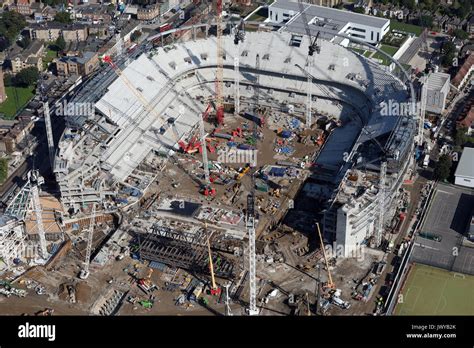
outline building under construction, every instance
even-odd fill
[[[287,32],[284,28],[273,32],[244,32],[241,23],[227,36],[217,29],[217,35],[162,46],[153,44],[157,38],[151,37],[132,52],[115,57],[104,57],[105,67],[83,85],[69,103],[94,103],[94,114],[69,116],[66,129],[55,152],[54,171],[60,192],[61,218],[65,224],[94,216],[88,224],[92,225],[96,214],[118,214],[122,218],[119,232],[130,235],[133,257],[199,274],[212,275],[212,290],[216,279],[233,282],[231,292],[249,301],[250,314],[256,314],[257,289],[262,288],[262,263],[295,257],[266,242],[282,225],[299,196],[305,195],[320,203],[320,209],[312,219],[322,222],[324,241],[342,244],[347,251],[365,244],[377,248],[382,243],[385,226],[395,213],[401,184],[410,167],[417,124],[412,115],[382,115],[381,103],[389,99],[399,103],[410,101],[410,91],[400,77],[386,71],[376,63],[341,45],[315,37]],[[317,263],[323,255],[310,251],[299,253],[309,263]],[[104,264],[108,262],[99,251],[93,258]],[[240,159],[229,159],[233,151],[243,151]],[[242,290],[247,281],[250,285],[249,294]],[[3,234],[3,241],[11,237]]]

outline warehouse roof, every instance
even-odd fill
[[[460,160],[455,173],[455,176],[459,176],[471,178],[474,178],[474,148],[466,148],[468,147],[464,148],[464,149]]]

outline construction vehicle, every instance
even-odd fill
[[[323,287],[323,288],[330,289],[335,289],[335,285],[332,279],[332,275],[331,274],[324,244],[322,236],[320,229],[319,223],[316,223],[318,233],[320,242],[320,247],[323,253],[324,260],[325,262],[329,280]]]
[[[143,300],[139,302],[140,305],[146,309],[151,309],[153,306],[153,301],[149,300]]]
[[[148,272],[145,278],[142,278],[138,280],[137,284],[139,288],[147,294],[152,291],[156,288],[156,285],[151,281],[151,277],[153,273],[153,269],[151,268],[149,268]]]
[[[210,243],[210,239],[212,235],[212,232],[211,234],[207,239],[208,252],[209,262],[209,268],[211,275],[211,290],[210,288],[211,295],[215,296],[219,296],[221,292],[221,288],[220,288],[216,285],[214,272],[214,268],[211,250]],[[207,232],[207,223],[205,223],[205,229]]]
[[[54,312],[54,309],[48,308],[45,309],[40,311],[39,311],[35,313],[35,316],[52,316]]]
[[[236,180],[240,180],[250,171],[251,167],[248,163],[240,172],[238,175],[237,173]]]

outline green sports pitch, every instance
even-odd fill
[[[474,276],[470,276],[420,264],[413,264],[408,275],[399,297],[394,313],[396,315],[474,315]]]

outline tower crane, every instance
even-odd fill
[[[329,279],[326,288],[333,289],[335,288],[335,284],[334,284],[330,270],[328,261],[326,253],[322,236],[320,229],[319,223],[316,223],[318,233],[320,241],[320,246],[322,250],[324,259],[328,273],[328,277]]]
[[[133,85],[123,73],[119,67],[113,62],[110,56],[106,56],[102,59],[110,65],[115,72],[138,99],[141,103],[147,112],[152,113],[161,120],[163,121],[162,129],[165,129],[161,133],[166,131],[165,127],[171,128],[175,141],[179,143],[179,135],[176,129],[175,120],[173,117],[166,120],[157,112],[137,89]],[[205,176],[205,181],[203,187],[203,193],[206,195],[215,195],[215,189],[211,188],[209,169],[205,136],[205,131],[203,117],[208,114],[210,110],[209,107],[204,111],[203,116],[199,118],[199,123],[202,148],[202,157]],[[131,118],[129,118],[132,123],[135,127],[139,128],[139,122]],[[146,132],[141,129],[142,135]]]
[[[216,118],[218,124],[222,124],[224,121],[223,88],[223,55],[222,38],[223,34],[222,21],[222,0],[216,0],[216,20],[217,28],[216,26],[217,36],[217,50],[216,79]]]
[[[43,78],[41,78],[39,87],[40,95],[40,99],[43,105],[43,111],[45,122],[46,133],[47,137],[48,151],[50,161],[51,169],[54,172],[54,153],[55,155],[54,146],[54,140],[52,128],[50,112],[48,98],[44,91]]]
[[[83,267],[80,272],[79,277],[79,278],[84,280],[87,279],[90,274],[89,269],[92,247],[94,229],[96,214],[96,205],[97,204],[93,203],[92,211],[92,215],[91,216],[87,235],[86,254],[84,262]]]
[[[230,305],[230,300],[229,291],[230,283],[226,283],[224,286],[226,290],[225,309],[225,315],[228,316],[233,316]]]
[[[42,209],[40,200],[39,195],[39,186],[44,183],[44,179],[37,170],[33,170],[28,173],[28,179],[30,183],[32,199],[33,209],[35,213],[37,229],[39,238],[40,246],[40,252],[43,259],[46,259],[48,254],[47,252],[46,243],[45,233],[42,216]]]
[[[259,311],[256,304],[257,300],[256,268],[256,241],[255,218],[255,163],[250,163],[248,167],[252,167],[250,172],[251,184],[250,192],[247,197],[247,215],[246,228],[248,233],[249,243],[248,247],[249,259],[249,286],[250,290],[249,297],[249,306],[248,311],[249,315],[258,315]],[[257,71],[256,76],[256,83],[254,89],[254,97],[255,101],[254,110],[256,114],[259,107],[259,79],[260,57],[258,53],[256,56],[256,67]],[[256,138],[257,129],[257,125],[255,121],[253,124],[253,134]]]
[[[211,275],[211,295],[220,295],[221,290],[217,285],[215,281],[215,278],[214,269],[212,256],[210,244],[210,240],[212,236],[212,232],[207,239],[208,252],[209,262],[209,268]],[[205,229],[207,232],[207,223],[205,223]]]
[[[383,161],[380,168],[379,191],[379,195],[378,220],[377,227],[375,233],[375,244],[377,247],[381,245],[384,229],[384,224],[385,202],[385,187],[386,173],[387,163]]]
[[[240,63],[239,59],[240,55],[240,42],[243,42],[245,38],[245,34],[244,23],[243,18],[237,27],[236,27],[234,35],[234,43],[237,49],[237,53],[234,59],[234,72],[235,76],[234,87],[234,110],[235,116],[239,115],[240,111]]]

